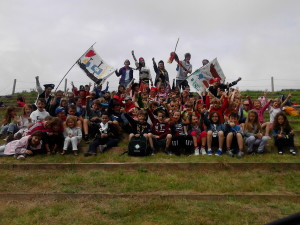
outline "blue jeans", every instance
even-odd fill
[[[6,134],[8,132],[13,134],[17,132],[19,129],[17,125],[18,124],[13,123],[9,123],[11,124],[3,125],[1,129],[0,134]]]

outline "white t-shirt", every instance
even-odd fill
[[[130,76],[129,78],[130,70],[126,70],[125,81],[126,82],[130,81]]]
[[[40,121],[44,119],[46,119],[44,118],[50,115],[44,108],[44,111],[40,112],[37,108],[37,110],[33,111],[30,116],[31,119],[33,123],[37,123],[35,122]]]
[[[275,108],[271,106],[269,107],[270,119],[270,123],[274,123],[274,119],[277,114],[282,111],[281,108]]]

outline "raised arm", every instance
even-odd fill
[[[281,103],[280,108],[282,108],[288,101],[292,96],[292,95],[290,92],[284,102],[282,102],[282,105]]]
[[[41,94],[43,93],[43,89],[41,88],[39,80],[39,76],[37,76],[35,77],[36,81],[36,88],[38,93]]]

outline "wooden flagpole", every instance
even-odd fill
[[[96,44],[96,41],[90,48],[89,47],[87,51],[85,51],[85,53],[81,55],[71,67],[63,77],[57,86],[55,90],[56,93],[56,91],[64,79],[71,70],[77,63],[80,58],[87,53],[88,50]]]

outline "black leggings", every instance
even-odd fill
[[[278,149],[278,152],[283,150],[284,147],[288,147],[290,149],[294,149],[294,135],[290,134],[284,137],[285,138],[280,138],[276,137],[274,138],[275,140],[275,145]]]

